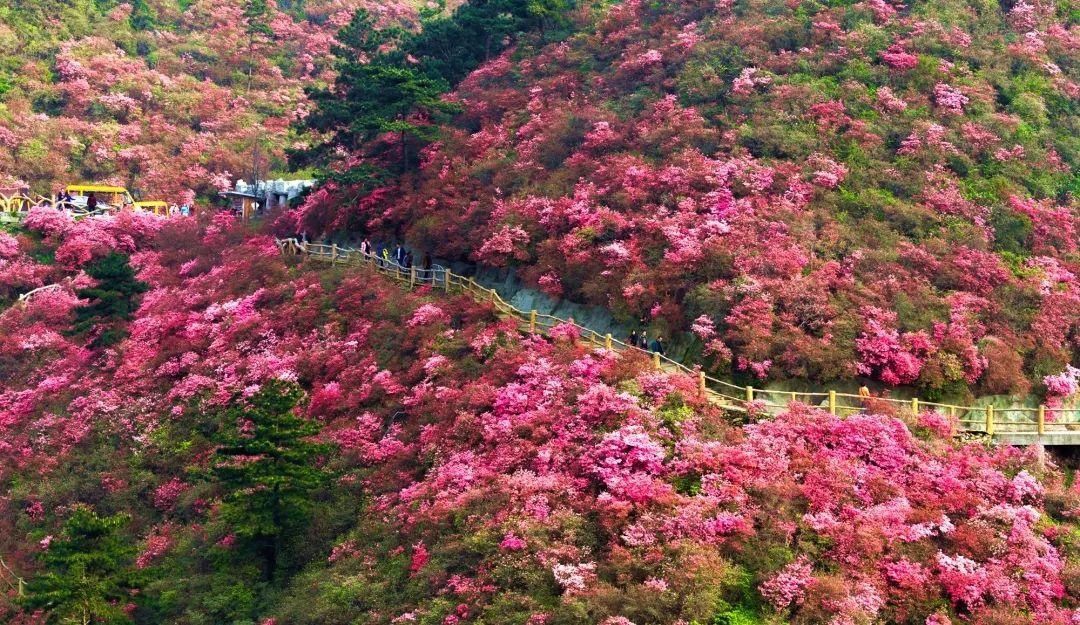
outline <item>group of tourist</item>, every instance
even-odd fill
[[[394,246],[393,251],[387,244],[381,244],[376,248],[367,237],[360,242],[359,250],[364,256],[373,258],[383,266],[396,265],[405,270],[411,269],[414,265],[414,256],[412,251],[407,249],[399,243]],[[420,278],[425,279],[429,277],[428,273],[433,268],[433,261],[430,253],[425,252],[418,268],[422,273]]]
[[[630,335],[628,336],[627,343],[630,347],[635,347],[647,351],[660,354],[661,356],[665,355],[666,351],[665,345],[662,337],[658,332],[651,341],[648,338],[648,333],[644,330],[639,333],[636,329],[631,331]]]

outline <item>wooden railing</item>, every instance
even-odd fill
[[[429,270],[402,267],[392,260],[333,244],[300,242],[294,239],[282,239],[278,244],[283,253],[305,255],[313,259],[338,264],[367,265],[408,286],[429,285],[447,292],[466,292],[479,300],[489,302],[502,314],[516,319],[524,332],[547,333],[553,326],[565,324],[574,326],[584,340],[608,349],[642,352],[652,359],[656,367],[697,377],[700,391],[714,401],[734,410],[751,410],[775,414],[794,402],[817,406],[841,416],[885,408],[913,413],[931,410],[957,418],[961,431],[992,436],[1019,434],[1040,437],[1048,433],[1076,432],[1080,438],[1080,410],[1074,408],[1024,407],[997,409],[992,405],[972,406],[923,401],[917,398],[907,400],[879,397],[862,397],[856,394],[825,390],[807,392],[770,390],[740,385],[707,375],[698,365],[692,368],[660,354],[629,345],[609,334],[602,334],[568,319],[519,309],[504,300],[496,290],[481,286],[473,279],[437,266]]]
[[[54,290],[64,288],[61,284],[55,283],[39,287],[18,296],[18,302],[23,303],[29,300],[34,295],[38,293],[50,290]]]

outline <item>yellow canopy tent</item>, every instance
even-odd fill
[[[89,197],[90,194],[94,194],[100,207],[120,208],[128,204],[133,204],[134,201],[130,193],[123,187],[104,185],[93,185],[80,184],[76,185],[68,185],[65,190],[74,197]]]

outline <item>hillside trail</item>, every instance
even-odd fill
[[[519,309],[504,300],[496,290],[480,286],[473,278],[460,275],[437,265],[428,270],[402,266],[393,261],[334,244],[304,242],[293,238],[275,239],[282,254],[303,256],[316,261],[339,265],[365,266],[373,268],[407,288],[430,286],[435,293],[467,293],[476,300],[489,303],[504,317],[513,318],[522,332],[546,334],[556,326],[573,326],[584,340],[599,347],[621,351],[636,351],[650,358],[657,369],[673,374],[688,375],[697,378],[699,391],[713,403],[736,413],[776,414],[787,409],[790,403],[797,402],[817,407],[842,417],[872,409],[896,413],[918,414],[925,411],[936,411],[956,419],[958,435],[975,435],[1008,444],[1080,445],[1080,410],[1072,408],[1028,407],[995,408],[993,404],[969,406],[883,397],[866,398],[833,390],[817,390],[808,392],[782,391],[743,386],[707,375],[698,363],[688,366],[655,352],[650,352],[578,324],[572,320]]]

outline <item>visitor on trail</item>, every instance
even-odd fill
[[[661,335],[657,335],[655,339],[651,343],[649,347],[650,351],[660,354],[661,356],[665,355],[665,349]]]
[[[399,265],[403,265],[405,255],[405,251],[403,247],[399,244],[397,244],[394,253],[394,261]]]
[[[858,395],[864,411],[869,409],[869,401],[871,397],[871,393],[867,386],[863,385],[858,389]]]
[[[628,337],[628,345],[631,347],[638,347],[639,343],[639,339],[637,329],[632,330]]]
[[[434,285],[435,279],[434,273],[432,271],[433,262],[430,253],[425,251],[421,263],[421,268],[420,279],[423,281],[431,281]]]
[[[186,204],[180,206],[180,215],[186,217],[190,215],[190,207]]]
[[[411,251],[407,251],[404,256],[402,266],[407,269],[411,268],[413,264],[413,255]]]
[[[170,204],[170,205],[168,209],[168,215],[171,216],[175,216],[179,214],[179,207],[175,204]]]
[[[88,211],[92,211],[96,210],[97,206],[97,200],[96,195],[92,192],[90,192],[87,197],[86,207]]]
[[[383,246],[381,250],[381,256],[383,260],[384,264],[383,266],[390,267],[390,255],[388,247]]]
[[[366,257],[372,255],[372,245],[369,240],[366,236],[362,241],[359,248],[362,255]]]
[[[642,331],[640,338],[640,343],[639,347],[643,350],[649,350],[649,343],[646,331]]]

